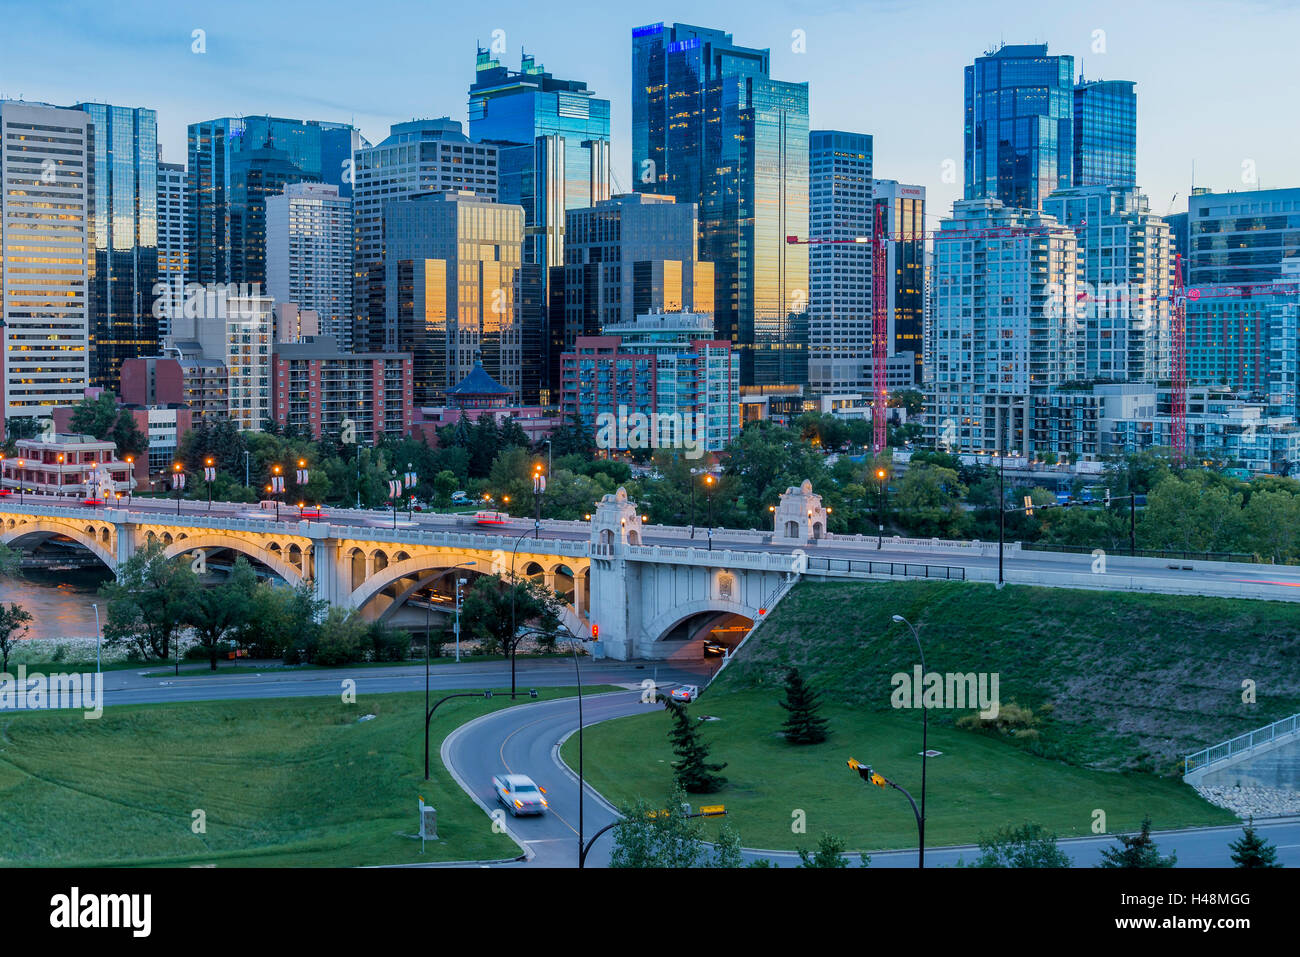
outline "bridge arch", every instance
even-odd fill
[[[684,622],[691,618],[706,614],[720,615],[731,614],[747,619],[752,623],[757,621],[760,616],[758,609],[739,602],[714,598],[691,601],[676,605],[663,612],[645,626],[644,633],[653,641],[658,642]]]
[[[116,558],[111,549],[111,534],[104,528],[105,541],[101,540],[94,527],[56,518],[39,517],[28,521],[15,522],[12,518],[7,522],[6,529],[0,537],[0,544],[12,544],[33,535],[58,536],[66,537],[90,551],[109,569],[116,573]]]
[[[305,582],[301,572],[270,549],[265,549],[235,536],[216,532],[191,536],[174,542],[163,549],[165,557],[172,558],[201,549],[206,550],[226,549],[239,553],[264,565],[292,587],[299,587]]]

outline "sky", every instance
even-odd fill
[[[1136,80],[1138,96],[1138,180],[1156,213],[1184,211],[1192,182],[1216,190],[1300,186],[1300,75],[1296,70],[1300,0],[1098,0],[1066,3],[1059,0],[699,0],[631,5],[599,0],[501,0],[497,2],[237,0],[201,3],[150,0],[84,3],[44,0],[35,4],[7,4],[0,36],[0,96],[62,104],[88,100],[156,109],[164,160],[184,163],[187,124],[217,117],[255,114],[354,122],[371,142],[380,142],[394,121],[446,115],[465,122],[476,44],[504,38],[507,65],[517,70],[521,48],[560,78],[581,80],[611,103],[615,192],[631,189],[630,122],[631,29],[642,24],[684,22],[727,30],[739,45],[771,49],[774,78],[810,82],[810,126],[874,134],[876,176],[927,187],[932,229],[961,194],[963,67],[999,43],[1047,42],[1051,54],[1071,53],[1087,78]]]

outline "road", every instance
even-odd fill
[[[549,816],[504,819],[509,833],[531,852],[529,866],[572,867],[577,865],[578,831],[578,780],[558,760],[558,744],[577,729],[577,704],[575,698],[527,704],[486,715],[462,726],[446,738],[442,751],[443,762],[470,795],[489,813],[498,807],[490,777],[505,772],[527,774],[547,790],[551,808]],[[1162,853],[1177,852],[1179,867],[1230,867],[1228,844],[1241,836],[1240,826],[1153,832]],[[641,704],[639,691],[596,696],[584,701],[584,727],[613,718],[637,714],[657,705]],[[1258,823],[1259,832],[1278,847],[1278,860],[1288,867],[1300,867],[1300,817]],[[1060,845],[1078,867],[1094,867],[1101,859],[1101,849],[1117,846],[1114,835],[1061,840]],[[616,820],[613,810],[596,791],[587,787],[582,829],[588,839],[601,827]],[[926,867],[954,866],[960,858],[969,864],[979,856],[977,846],[927,848]],[[916,867],[917,853],[913,850],[871,852],[871,867]],[[788,851],[748,850],[744,856],[750,861],[763,856],[782,867],[799,866],[798,856]],[[593,867],[607,866],[614,834],[608,832],[596,842],[586,864]],[[866,788],[859,781],[846,777],[846,786]]]

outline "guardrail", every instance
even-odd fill
[[[1215,764],[1275,741],[1280,737],[1300,731],[1300,714],[1296,714],[1259,729],[1238,736],[1220,744],[1199,751],[1185,757],[1184,762],[1184,776],[1198,770],[1204,770]]]
[[[1264,562],[1256,555],[1244,553],[1182,551],[1172,551],[1148,549],[1138,549],[1132,553],[1133,557],[1160,558],[1254,564],[1272,564]],[[1025,542],[1020,546],[1027,551],[1039,551],[1081,554],[1092,554],[1098,546],[1087,546],[1065,545]],[[1127,546],[1106,549],[1117,556],[1130,556]]]
[[[819,557],[808,557],[807,574],[816,572],[876,575],[885,575],[950,580],[967,580],[965,567],[908,562],[873,560],[840,559]]]

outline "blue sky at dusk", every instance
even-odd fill
[[[612,104],[616,189],[630,189],[630,34],[637,24],[681,21],[728,30],[742,45],[771,48],[774,77],[810,83],[811,126],[873,133],[877,175],[927,186],[931,213],[945,214],[961,190],[962,68],[997,43],[1048,42],[1050,53],[1072,53],[1088,78],[1135,80],[1139,99],[1139,180],[1157,213],[1167,212],[1175,191],[1184,210],[1194,161],[1197,185],[1220,189],[1255,188],[1242,174],[1248,160],[1263,187],[1300,186],[1300,127],[1297,123],[1296,37],[1300,37],[1300,3],[1295,0],[1105,0],[1091,3],[912,0],[755,0],[634,5],[582,0],[455,4],[369,0],[365,3],[225,0],[218,4],[132,0],[115,4],[43,3],[7,6],[0,35],[0,96],[64,104],[90,99],[157,109],[164,160],[184,163],[186,124],[215,117],[258,113],[355,122],[373,143],[385,137],[390,122],[445,114],[464,122],[477,40],[488,46],[495,30],[505,31],[507,65],[517,69],[521,47],[560,77],[582,80]],[[190,52],[194,29],[206,30],[207,53]],[[944,160],[956,162],[957,182],[943,183]],[[796,30],[804,31],[806,53],[792,49]]]

